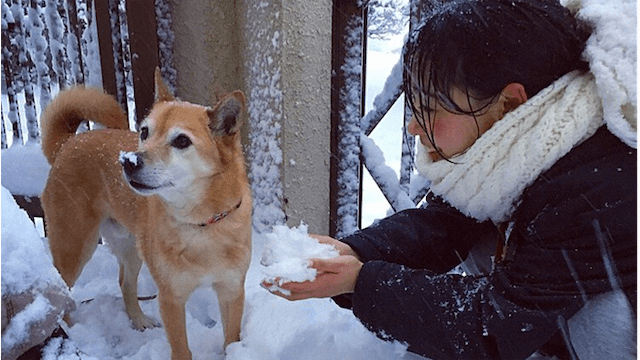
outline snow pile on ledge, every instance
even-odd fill
[[[2,201],[2,214],[1,231],[2,235],[1,248],[2,255],[1,274],[1,289],[3,296],[11,294],[19,294],[33,289],[41,290],[53,285],[57,285],[62,289],[67,289],[66,285],[53,265],[51,258],[47,255],[48,251],[25,211],[19,208],[11,194],[6,188],[2,187],[1,197]]]
[[[9,190],[2,186],[2,219],[1,226],[2,238],[1,245],[2,259],[1,270],[2,314],[3,318],[2,341],[2,358],[14,358],[46,338],[55,327],[56,317],[70,303],[68,289],[54,266],[43,241],[25,212],[18,207]]]
[[[42,152],[40,144],[33,144],[29,143],[25,145],[15,144],[8,149],[1,150],[1,161],[2,175],[1,180],[2,186],[6,188],[13,194],[29,196],[39,196],[43,190],[45,186],[50,167]],[[3,212],[3,219],[5,215]]]
[[[316,269],[308,267],[310,260],[314,258],[321,259],[326,259],[336,257],[340,254],[333,246],[326,244],[322,244],[307,234],[308,228],[307,224],[302,224],[296,228],[292,228],[282,225],[274,226],[273,232],[265,235],[267,240],[262,256],[261,264],[265,266],[263,271],[265,276],[264,281],[275,284],[268,290],[273,291],[277,290],[285,294],[289,292],[277,286],[290,281],[298,282],[311,281],[315,280],[316,274]]]

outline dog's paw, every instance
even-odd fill
[[[138,315],[140,316],[132,317],[131,320],[132,324],[135,329],[141,331],[150,328],[160,327],[160,324],[156,321],[150,318],[143,314]]]

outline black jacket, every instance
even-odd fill
[[[490,276],[465,276],[447,273],[464,259],[477,239],[499,231],[492,222],[479,223],[442,202],[398,213],[344,239],[364,261],[353,295],[334,298],[339,305],[351,307],[355,315],[370,329],[383,338],[406,342],[412,351],[434,359],[524,359],[549,340],[567,320],[592,296],[622,288],[635,308],[636,290],[636,243],[637,235],[636,150],[625,145],[603,127],[593,136],[558,161],[523,192],[519,205],[510,220],[512,224],[505,259],[495,264]]]

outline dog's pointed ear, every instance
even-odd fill
[[[154,75],[155,85],[155,102],[165,102],[174,101],[175,99],[169,90],[162,78],[160,68],[156,66]]]
[[[217,136],[227,136],[232,135],[239,131],[242,124],[240,117],[240,115],[245,106],[245,96],[241,91],[237,90],[222,99],[215,108],[206,110],[210,119],[209,126],[213,134]]]

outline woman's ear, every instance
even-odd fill
[[[511,83],[504,87],[501,93],[501,97],[504,102],[503,115],[511,111],[516,108],[520,105],[527,101],[528,98],[525,89],[523,85],[519,83]]]

